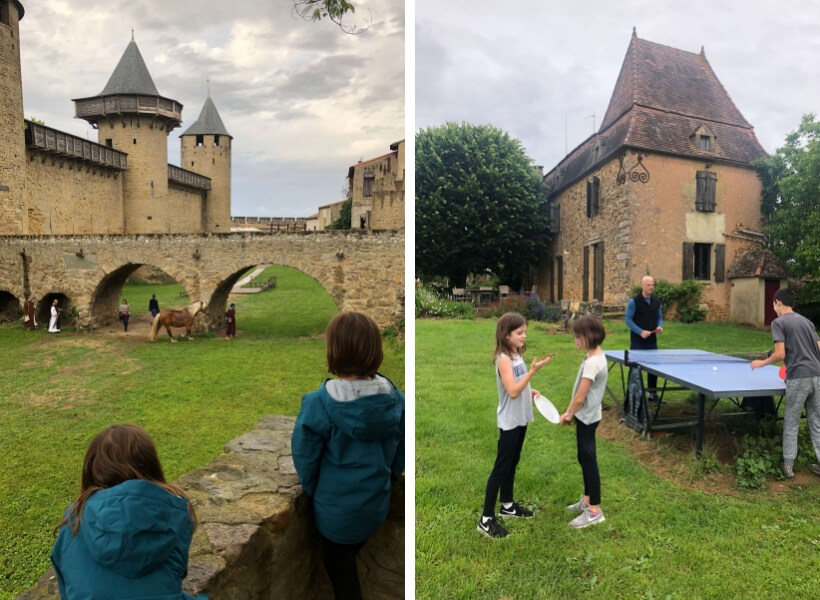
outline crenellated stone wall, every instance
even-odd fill
[[[254,430],[235,439],[225,446],[223,454],[204,467],[181,477],[175,483],[181,486],[194,505],[199,523],[190,550],[188,575],[182,588],[191,594],[206,592],[211,600],[330,600],[333,596],[321,560],[321,546],[313,521],[311,504],[298,483],[290,452],[290,439],[296,418],[271,415],[261,419]],[[404,480],[394,485],[388,519],[359,553],[359,570],[364,599],[369,600],[398,600],[404,598]],[[17,600],[60,600],[53,569],[49,569],[33,588],[18,596]]]

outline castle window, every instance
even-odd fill
[[[375,173],[373,167],[365,167],[363,183],[363,197],[372,197],[373,193],[373,182],[375,177]]]
[[[586,211],[588,219],[600,213],[600,181],[596,176],[591,181],[587,181],[587,207]]]
[[[204,146],[204,135],[196,135],[196,146]]]
[[[136,145],[137,143],[137,139],[135,138],[133,138],[133,144]]]
[[[105,143],[106,146],[110,148],[113,148],[113,140],[110,138],[106,138]]]
[[[714,264],[715,269],[714,278],[716,283],[724,282],[725,256],[725,244],[719,244],[703,243],[683,242],[683,280],[691,279],[703,281],[710,281],[712,277],[711,269],[713,248],[715,257]]]
[[[219,135],[215,135],[214,138],[214,146],[217,147],[219,146]]]
[[[716,174],[708,171],[698,171],[696,175],[696,180],[697,184],[696,191],[696,210],[703,212],[714,212],[716,208]]]
[[[9,2],[5,1],[0,1],[0,21],[4,24],[9,26],[11,25],[10,20],[10,16],[9,12],[10,8]]]

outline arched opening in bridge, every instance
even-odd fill
[[[93,327],[120,327],[120,307],[125,300],[130,308],[129,333],[149,333],[153,319],[150,309],[152,298],[156,298],[159,309],[182,309],[199,298],[191,299],[185,287],[171,275],[161,269],[151,265],[136,263],[128,263],[106,275],[99,283],[93,294],[91,305],[91,319]]]
[[[317,280],[296,268],[273,264],[248,265],[226,277],[215,289],[209,302],[211,323],[220,335],[225,333],[225,313],[231,302],[236,305],[236,321],[240,337],[244,333],[272,338],[294,338],[317,336],[323,333],[330,319],[339,311],[330,294]]]
[[[16,296],[6,291],[0,291],[0,323],[7,323],[16,321],[22,318],[22,303]]]
[[[59,311],[58,326],[61,329],[67,329],[75,327],[77,323],[77,309],[72,303],[69,297],[62,293],[48,293],[39,301],[35,303],[35,309],[38,323],[47,326],[51,317],[51,308],[55,299],[58,301],[57,306]]]

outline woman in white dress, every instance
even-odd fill
[[[59,301],[55,298],[51,307],[51,314],[48,331],[50,333],[57,333],[61,331],[57,327],[57,322],[60,310],[57,307]]]

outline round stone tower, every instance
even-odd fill
[[[19,36],[19,21],[24,17],[24,7],[18,0],[0,0],[0,235],[12,235],[22,233],[23,223],[22,202],[26,163],[24,121]]]
[[[230,232],[231,226],[231,149],[232,137],[227,131],[209,94],[205,101],[198,120],[180,135],[181,149],[180,160],[182,168],[211,178],[211,188],[207,196],[204,214],[205,218],[204,229],[208,232]]]
[[[168,185],[167,138],[169,132],[180,125],[182,106],[179,102],[160,96],[137,46],[132,38],[104,89],[96,96],[75,100],[75,117],[84,119],[97,129],[99,143],[128,154],[128,168],[123,175],[123,213],[125,233],[167,233],[171,231],[171,216],[167,214]]]

